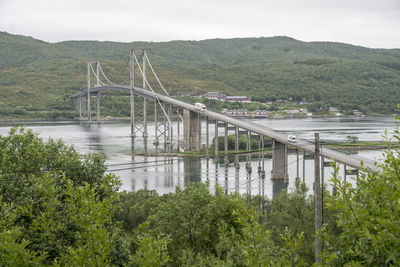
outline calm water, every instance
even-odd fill
[[[184,186],[191,181],[208,181],[212,189],[216,183],[223,186],[227,192],[238,191],[242,193],[260,194],[271,197],[274,191],[284,187],[283,183],[270,181],[271,163],[271,158],[265,158],[266,179],[259,178],[257,169],[259,165],[258,155],[253,155],[251,161],[253,172],[247,173],[245,167],[246,157],[240,157],[241,168],[237,171],[233,166],[233,158],[229,158],[230,164],[226,167],[222,157],[218,160],[176,157],[148,157],[136,155],[146,152],[151,153],[156,151],[153,144],[154,136],[154,125],[150,124],[148,128],[149,134],[147,145],[142,137],[137,137],[133,140],[130,136],[130,127],[129,122],[105,123],[100,125],[71,122],[61,122],[57,123],[32,123],[24,125],[41,135],[45,139],[50,138],[62,138],[67,144],[73,144],[78,151],[85,153],[92,151],[99,151],[104,155],[109,165],[109,170],[119,175],[123,184],[122,190],[154,189],[161,193],[173,192],[176,186]],[[325,118],[303,119],[255,120],[254,122],[291,134],[296,134],[298,138],[312,139],[314,132],[319,131],[321,140],[330,140],[343,141],[349,135],[356,136],[362,141],[369,141],[382,140],[382,136],[387,129],[389,136],[394,134],[395,123],[392,117],[365,117],[361,118]],[[293,185],[294,178],[297,174],[296,154],[290,154],[288,159],[289,181],[289,187]],[[305,182],[311,187],[313,180],[313,161],[306,160],[305,165]],[[356,153],[363,157],[380,160],[381,156],[381,151],[361,151]],[[12,125],[0,124],[0,135],[7,134]],[[303,180],[303,163],[300,154],[299,177]],[[324,168],[325,180],[329,179],[331,172],[331,168]],[[177,127],[174,124],[174,137],[176,142]],[[210,127],[210,136],[214,135],[214,127]],[[203,135],[203,143],[205,143],[205,129]]]

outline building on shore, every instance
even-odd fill
[[[217,92],[208,92],[200,96],[203,98],[215,100],[224,100],[226,96],[227,95]]]
[[[247,96],[227,96],[224,94],[217,92],[208,92],[199,96],[206,99],[225,101],[232,102],[251,102],[251,98]]]
[[[249,117],[249,113],[247,109],[239,109],[229,110],[226,109],[222,110],[222,113],[226,115],[231,117],[242,118],[247,118]]]
[[[253,118],[266,118],[268,117],[267,113],[269,112],[266,110],[255,110],[252,115]]]
[[[224,99],[225,101],[230,102],[251,102],[251,98],[247,96],[226,96]]]

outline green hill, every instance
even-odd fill
[[[128,65],[129,51],[133,48],[145,48],[153,66],[166,87],[174,94],[199,93],[209,91],[221,91],[230,94],[243,94],[259,100],[269,100],[284,99],[317,101],[322,105],[335,106],[341,109],[351,109],[356,108],[367,113],[393,113],[400,98],[400,49],[373,49],[345,44],[328,42],[302,42],[288,37],[217,39],[197,41],[145,42],[121,43],[117,42],[77,41],[49,43],[27,37],[0,32],[0,117],[12,117],[33,112],[38,116],[49,111],[60,110],[74,116],[69,96],[76,93],[86,85],[86,61],[98,58],[110,79],[115,82],[128,84],[129,74]]]

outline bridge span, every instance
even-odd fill
[[[141,133],[146,140],[148,136],[147,127],[148,122],[147,115],[147,101],[154,101],[154,125],[155,130],[153,143],[157,148],[163,138],[164,147],[168,147],[172,151],[174,143],[172,126],[177,124],[177,149],[198,150],[205,149],[206,157],[210,156],[210,142],[209,125],[214,126],[214,157],[220,156],[218,143],[220,127],[224,130],[220,132],[224,139],[224,148],[223,155],[228,165],[228,134],[233,131],[235,136],[235,151],[239,152],[239,135],[246,135],[246,150],[251,151],[251,139],[257,138],[258,142],[258,149],[262,152],[258,172],[265,178],[264,157],[265,141],[272,143],[272,160],[271,179],[288,181],[288,146],[296,148],[297,158],[297,178],[299,178],[299,152],[303,152],[303,180],[304,178],[305,159],[315,159],[316,163],[322,158],[322,164],[318,163],[322,174],[324,167],[335,166],[338,162],[345,166],[344,178],[348,175],[358,175],[358,170],[368,171],[376,168],[376,163],[368,159],[343,153],[324,146],[318,146],[310,141],[299,139],[294,142],[288,139],[287,135],[265,126],[250,121],[233,118],[223,114],[206,109],[202,110],[192,104],[171,97],[161,84],[148,59],[145,50],[132,50],[130,64],[130,86],[118,85],[111,82],[104,73],[98,61],[88,62],[88,87],[73,97],[80,114],[80,119],[92,122],[92,108],[91,99],[94,95],[97,99],[97,122],[100,122],[100,96],[103,91],[114,90],[126,92],[130,94],[131,134],[133,138]],[[147,79],[146,70],[149,66],[164,93],[159,93],[154,91]],[[135,65],[139,69],[143,83],[141,87],[135,85]],[[135,109],[135,96],[143,98],[143,105],[141,110]],[[201,132],[205,120],[206,142],[202,145]],[[247,155],[246,171],[251,172],[251,155]],[[180,122],[183,126],[183,140],[179,140],[180,136]],[[235,161],[235,167],[240,168],[238,157],[236,152]],[[87,109],[84,117],[83,99],[86,99]],[[101,74],[108,82],[104,84],[100,78]],[[140,65],[137,55],[141,55],[142,65]],[[91,75],[95,75],[95,85],[91,79]],[[351,168],[346,170],[346,166]]]
[[[243,130],[266,137],[270,138],[277,142],[294,147],[304,152],[314,153],[315,149],[314,143],[306,140],[298,139],[294,143],[289,141],[286,134],[276,131],[269,127],[257,124],[251,121],[243,120],[230,117],[226,115],[209,110],[200,111],[192,104],[176,99],[172,97],[153,92],[139,87],[134,87],[132,92],[136,95],[154,101],[157,99],[164,103],[172,105],[197,114],[204,118],[214,120],[228,124]],[[359,169],[364,168],[368,168],[375,169],[374,161],[368,159],[339,152],[324,146],[320,146],[320,154],[324,157],[353,168]],[[91,88],[91,93],[97,94],[99,92],[107,90],[114,90],[130,92],[130,88],[128,86],[118,85],[105,85]],[[84,90],[79,94],[73,97],[87,97],[88,91]]]

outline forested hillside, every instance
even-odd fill
[[[269,100],[284,99],[316,101],[343,109],[351,109],[356,108],[367,113],[393,113],[400,97],[400,49],[372,49],[339,43],[321,42],[303,42],[287,37],[224,39],[216,39],[199,41],[143,42],[126,43],[87,41],[71,41],[56,43],[48,43],[28,37],[0,32],[0,117],[11,117],[32,112],[45,112],[59,110],[73,116],[72,105],[69,97],[86,86],[86,61],[98,58],[110,79],[117,83],[128,83],[129,75],[128,63],[129,51],[133,48],[145,48],[153,66],[166,87],[175,95],[191,93],[197,94],[208,91],[219,91],[227,93],[248,95],[257,100]]]

